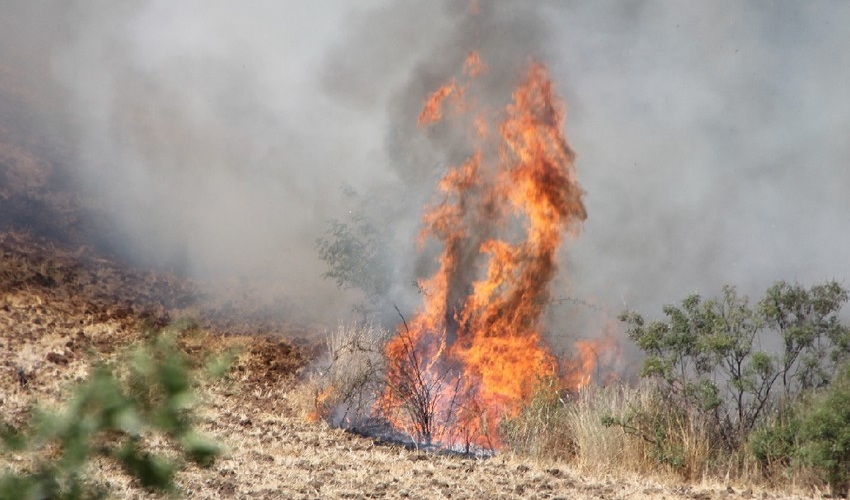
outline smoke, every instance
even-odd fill
[[[119,244],[138,259],[177,266],[198,274],[277,274],[310,284],[322,273],[316,266],[312,244],[319,225],[333,214],[340,198],[334,185],[362,166],[345,160],[362,154],[360,131],[345,129],[346,123],[321,95],[308,91],[320,56],[315,49],[323,35],[298,18],[317,16],[322,6],[296,8],[277,6],[271,2],[242,2],[238,9],[225,2],[147,2],[113,4],[80,2],[69,13],[77,32],[56,58],[57,74],[72,95],[71,104],[81,123],[79,170],[86,187],[113,209],[120,233]]]
[[[841,1],[711,2],[646,1],[538,2],[483,1],[474,17],[467,1],[410,2],[325,0],[313,2],[166,0],[99,1],[18,0],[3,14],[8,25],[32,28],[0,30],[4,59],[47,61],[28,69],[52,84],[50,91],[60,103],[51,115],[30,118],[71,145],[63,162],[71,187],[108,216],[98,226],[103,243],[138,262],[183,270],[199,277],[238,277],[279,281],[329,317],[345,313],[347,298],[320,277],[325,268],[314,247],[330,219],[344,220],[353,204],[340,185],[377,200],[374,215],[388,228],[397,258],[392,301],[415,304],[414,278],[434,270],[428,251],[420,258],[414,242],[420,214],[445,166],[465,158],[469,147],[461,135],[430,136],[415,125],[427,94],[457,73],[469,51],[477,48],[491,72],[489,98],[502,105],[532,59],[544,61],[568,105],[566,135],[576,153],[579,182],[585,190],[588,219],[579,238],[563,252],[565,278],[553,295],[576,298],[574,309],[600,308],[614,314],[626,306],[650,313],[692,291],[715,294],[723,283],[737,284],[743,293],[759,295],[774,279],[817,281],[850,277],[850,209],[847,131],[850,127],[850,35],[850,7]]]
[[[850,179],[847,168],[850,152],[845,136],[850,124],[850,101],[844,98],[850,77],[847,29],[850,6],[839,2],[770,2],[770,7],[754,2],[716,2],[698,6],[672,1],[618,3],[588,2],[561,18],[558,44],[561,61],[552,72],[565,86],[572,111],[567,132],[579,154],[579,174],[586,189],[589,218],[585,231],[571,255],[574,283],[589,296],[606,297],[603,302],[659,312],[659,305],[680,299],[693,290],[714,296],[725,282],[738,286],[743,293],[760,296],[772,281],[782,279],[808,284],[834,278],[844,282],[850,275],[850,262],[843,255],[850,244],[850,199],[843,192]]]

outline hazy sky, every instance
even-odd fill
[[[413,240],[420,211],[455,146],[431,141],[416,128],[415,118],[427,93],[459,71],[459,63],[469,50],[477,48],[497,76],[493,100],[516,82],[532,57],[545,62],[567,107],[566,136],[575,150],[588,213],[580,238],[565,249],[564,277],[552,295],[575,297],[614,313],[628,306],[652,314],[693,290],[715,295],[725,282],[757,295],[776,279],[797,280],[807,284],[834,278],[849,286],[850,268],[850,3],[842,1],[558,1],[518,2],[481,0],[481,14],[470,18],[467,2],[213,0],[37,1],[18,5],[22,19],[41,20],[27,35],[50,49],[50,74],[64,89],[77,156],[71,164],[79,187],[107,205],[125,251],[144,262],[185,266],[199,275],[214,273],[274,276],[320,304],[333,299],[334,284],[322,281],[315,243],[331,219],[344,219],[356,203],[340,186],[380,199],[393,211],[384,223],[394,237],[399,302],[410,300],[417,251]]]

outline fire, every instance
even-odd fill
[[[613,382],[618,376],[613,372],[602,374],[596,372],[605,368],[619,364],[621,352],[619,345],[610,328],[598,339],[584,339],[574,342],[574,356],[562,368],[563,372],[561,377],[567,387],[578,389],[588,386],[594,375],[603,375],[607,378],[601,381],[607,383]]]
[[[443,102],[453,95],[458,96],[460,90],[454,80],[435,91],[434,91],[427,101],[419,117],[418,122],[420,126],[426,124],[435,122],[442,119],[442,110]]]
[[[565,235],[575,235],[586,214],[573,163],[574,153],[563,136],[564,106],[554,93],[546,68],[540,63],[531,64],[521,84],[514,90],[511,101],[501,112],[475,111],[471,97],[473,80],[488,69],[476,51],[465,59],[461,80],[453,79],[430,95],[419,118],[420,127],[434,126],[452,109],[454,116],[466,116],[474,147],[466,162],[449,168],[438,184],[441,201],[427,208],[420,240],[435,239],[443,245],[436,274],[419,284],[425,298],[420,312],[398,328],[398,335],[388,345],[387,390],[379,397],[378,406],[396,427],[426,442],[436,441],[450,445],[498,446],[496,427],[501,418],[515,413],[538,382],[566,373],[564,380],[574,389],[586,384],[595,367],[594,344],[578,344],[581,359],[563,370],[541,336],[543,314],[550,300],[550,285],[557,271],[556,257]]]
[[[464,99],[468,86],[459,86],[456,80],[452,80],[435,91],[428,98],[418,119],[418,125],[422,126],[440,121],[443,117],[443,109],[446,102],[453,104],[455,112],[461,112],[467,107]],[[483,73],[488,69],[482,61],[477,51],[471,51],[465,60],[463,74],[469,77],[475,77]]]

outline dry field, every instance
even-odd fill
[[[235,317],[225,322],[218,303],[202,301],[199,286],[177,277],[132,269],[113,261],[88,255],[86,248],[71,252],[25,234],[10,232],[0,234],[0,402],[5,421],[23,423],[32,404],[51,407],[67,397],[69,385],[85,378],[93,353],[108,358],[139,337],[141,322],[164,324],[183,315],[195,315],[202,327],[180,341],[188,353],[239,347],[241,354],[226,379],[202,387],[201,428],[227,446],[227,453],[208,470],[188,464],[178,475],[179,490],[188,498],[350,498],[433,498],[668,499],[802,498],[814,496],[814,492],[793,494],[736,484],[678,484],[675,480],[617,477],[577,469],[566,463],[544,463],[506,454],[484,459],[426,453],[383,443],[304,420],[294,397],[299,372],[317,352],[318,339],[307,340],[303,329],[241,317],[231,302],[228,307]],[[91,464],[88,475],[109,485],[114,498],[146,498],[114,464],[101,460]],[[27,468],[26,456],[3,455],[2,467]],[[165,443],[150,442],[151,447],[165,453],[171,452]],[[253,329],[264,334],[247,335]]]

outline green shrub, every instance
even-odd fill
[[[694,293],[677,304],[663,306],[664,319],[647,321],[638,313],[626,311],[619,318],[627,324],[627,334],[645,354],[640,375],[655,384],[665,408],[676,409],[664,416],[641,410],[630,416],[609,421],[653,444],[658,458],[672,466],[686,463],[674,436],[686,436],[688,426],[708,432],[711,444],[707,463],[743,474],[748,474],[748,456],[756,460],[768,475],[792,471],[799,462],[798,444],[803,446],[807,463],[824,471],[830,482],[842,487],[846,484],[847,457],[840,412],[827,410],[804,412],[802,403],[816,390],[831,385],[840,366],[850,357],[850,329],[840,321],[840,310],[850,297],[847,290],[834,281],[808,287],[780,281],[768,288],[763,298],[754,305],[731,286],[725,286],[720,297],[706,299]],[[842,385],[831,390],[818,407],[838,408],[842,401]]]
[[[783,419],[775,418],[756,429],[750,434],[748,443],[749,451],[761,466],[763,470],[769,473],[791,465],[796,455],[797,444],[796,444],[800,423],[799,418],[789,410],[785,414]]]
[[[326,279],[331,279],[342,289],[353,289],[362,291],[366,302],[354,306],[355,312],[361,313],[365,320],[374,319],[375,315],[387,309],[386,297],[392,282],[392,261],[389,250],[390,246],[390,237],[385,219],[393,210],[385,210],[383,216],[379,216],[381,201],[372,196],[368,196],[362,199],[349,187],[344,187],[344,192],[350,196],[359,199],[358,206],[350,211],[346,220],[330,220],[325,236],[318,238],[316,244],[319,256],[327,265],[328,269],[322,276]]]
[[[203,466],[210,465],[222,450],[216,443],[198,434],[193,428],[192,409],[195,399],[194,395],[195,375],[188,357],[178,349],[175,342],[180,330],[171,329],[152,336],[145,342],[130,349],[118,364],[96,363],[88,378],[74,389],[70,402],[59,412],[36,411],[31,422],[21,429],[3,428],[3,452],[30,453],[37,457],[33,470],[20,472],[6,471],[0,478],[0,499],[76,499],[103,498],[108,493],[104,487],[84,478],[84,470],[87,463],[95,457],[104,457],[115,461],[145,489],[163,492],[173,491],[173,479],[179,463],[144,449],[144,439],[154,435],[163,435],[178,446],[184,458]]]
[[[829,484],[834,494],[848,494],[850,486],[850,367],[844,373],[826,392],[815,399],[801,419],[799,433],[800,452],[803,463],[817,469]]]

